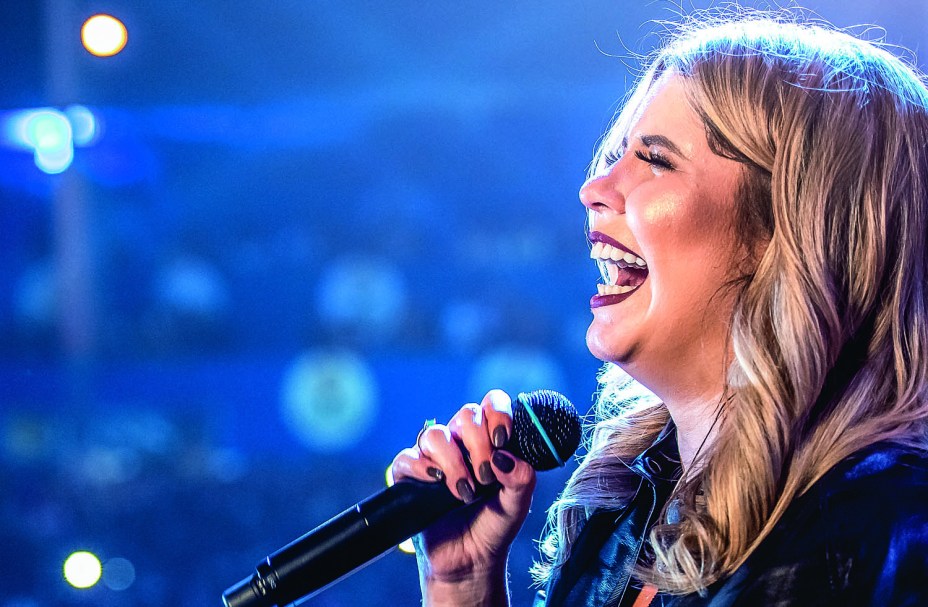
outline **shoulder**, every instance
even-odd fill
[[[817,485],[827,493],[840,493],[842,489],[881,483],[888,481],[903,482],[905,486],[924,489],[928,484],[928,450],[920,450],[890,443],[875,443],[849,456],[824,475]]]
[[[885,597],[885,604],[928,604],[928,590],[914,588],[917,581],[920,586],[928,573],[928,454],[889,445],[875,445],[844,461],[821,480],[811,497],[819,502],[826,549],[836,584],[860,595],[870,595],[872,604],[878,604],[878,597]]]
[[[797,501],[797,510],[817,510],[821,517],[819,524],[843,537],[853,537],[875,533],[884,536],[888,530],[908,527],[920,521],[924,521],[928,515],[928,453],[894,445],[881,443],[869,447],[843,460],[817,482],[808,493]]]
[[[876,444],[864,449],[840,462],[791,505],[772,533],[748,560],[759,578],[794,589],[794,596],[816,597],[849,605],[903,605],[928,604],[928,593],[921,581],[928,577],[928,453],[889,444]]]
[[[816,482],[811,489],[792,503],[774,529],[735,573],[711,586],[708,600],[679,601],[679,605],[719,605],[747,604],[791,606],[836,604],[861,606],[928,605],[928,586],[922,583],[928,576],[928,453],[877,443],[843,460]]]
[[[780,532],[808,531],[825,540],[836,539],[828,536],[851,538],[872,534],[885,535],[888,527],[913,523],[928,516],[928,452],[885,443],[870,446],[842,460],[824,475],[804,494],[793,501],[772,533],[773,538]]]

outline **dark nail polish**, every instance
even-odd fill
[[[466,479],[462,479],[457,482],[456,487],[461,497],[465,503],[469,503],[473,501],[475,497],[474,490]]]
[[[493,464],[500,470],[505,473],[511,472],[515,466],[515,461],[508,455],[504,452],[500,451],[493,452],[492,458]]]
[[[491,484],[496,481],[496,479],[491,466],[489,462],[483,462],[479,467],[478,475],[482,484],[487,485]]]
[[[444,473],[440,469],[429,466],[426,471],[428,475],[437,481],[441,481],[444,477]]]
[[[492,440],[494,447],[498,448],[502,448],[505,444],[507,440],[507,432],[505,426],[499,426],[493,431]]]

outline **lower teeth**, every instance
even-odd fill
[[[612,285],[598,284],[597,286],[599,295],[615,295],[629,292],[635,289],[636,287],[629,285],[619,286],[621,285]]]

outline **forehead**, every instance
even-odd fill
[[[642,90],[637,92],[626,106],[607,137],[605,149],[620,150],[626,141],[630,146],[635,144],[641,136],[659,134],[671,139],[685,156],[690,157],[704,150],[708,151],[708,144],[704,125],[692,106],[687,95],[683,77],[672,72],[667,72],[656,79]]]

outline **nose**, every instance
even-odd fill
[[[612,167],[605,173],[589,178],[580,189],[579,196],[581,203],[593,213],[616,213],[625,214],[625,198],[618,186],[618,165]]]

